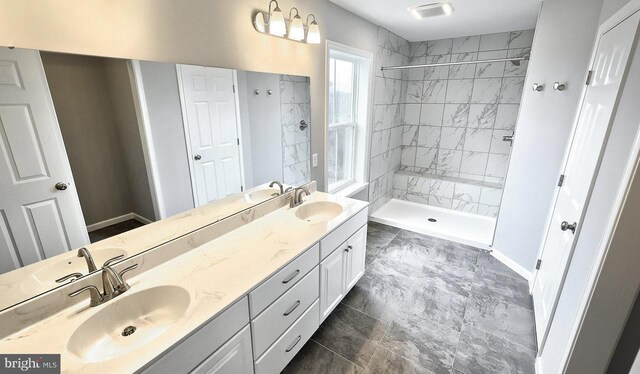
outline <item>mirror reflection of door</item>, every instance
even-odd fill
[[[0,54],[0,139],[4,162],[0,162],[0,258],[0,273],[15,269],[64,252],[88,243],[87,232],[79,203],[75,185],[61,136],[39,53],[31,50],[1,49]]]
[[[193,192],[195,205],[199,206],[243,190],[241,167],[240,141],[237,117],[238,109],[235,86],[235,74],[233,70],[189,65],[177,65],[185,130],[187,137],[187,148],[189,156]]]

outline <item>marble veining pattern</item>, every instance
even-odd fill
[[[310,182],[310,128],[311,123],[310,102],[310,81],[308,77],[285,75],[280,75],[280,106],[282,122],[282,145],[283,183],[297,186]],[[305,130],[300,129],[300,120],[305,121],[309,126]]]
[[[374,115],[374,141],[385,134],[375,134],[379,129],[402,125],[401,154],[398,159],[401,163],[381,167],[376,154],[372,154],[371,170],[372,180],[391,172],[404,171],[424,173],[426,177],[445,176],[502,185],[506,176],[511,146],[501,138],[514,132],[528,61],[522,61],[519,66],[506,62],[410,69],[401,71],[377,72]],[[378,55],[382,60],[378,67],[403,62],[409,64],[434,63],[529,56],[534,30],[527,30],[440,40],[408,43],[409,47],[397,36],[380,28]],[[500,204],[484,204],[403,189],[392,190],[370,191],[370,197],[385,197],[372,203],[372,213],[392,197],[495,217]],[[389,152],[394,145],[386,145],[375,150]],[[386,114],[382,109],[392,105],[393,114]],[[387,188],[387,183],[374,183],[375,188]],[[405,111],[400,114],[394,112],[398,108]]]
[[[70,291],[74,291],[85,285],[84,280],[98,281],[99,273],[62,287],[55,297],[64,300],[71,300],[75,303],[62,310],[53,310],[50,304],[26,303],[30,308],[10,310],[0,313],[1,329],[0,351],[7,353],[41,352],[62,354],[63,373],[135,372],[245,296],[253,289],[322,238],[331,230],[357,214],[366,214],[367,203],[316,192],[305,198],[306,201],[333,201],[342,205],[344,210],[338,216],[320,224],[310,224],[297,218],[291,208],[276,209],[249,224],[230,230],[225,230],[226,234],[205,242],[185,253],[186,243],[181,243],[182,254],[141,273],[134,270],[129,277],[130,295],[161,286],[169,285],[183,288],[189,295],[190,302],[180,319],[161,334],[145,344],[144,348],[123,353],[116,358],[98,362],[84,360],[66,346],[75,330],[99,312],[108,308],[110,304],[89,309],[88,297],[70,298],[66,296]],[[160,261],[166,254],[153,251],[140,258],[130,259],[116,265],[116,272],[133,263],[142,263],[149,256],[152,261]],[[47,316],[38,321],[26,321],[24,315],[34,318],[37,312],[47,312]],[[258,215],[249,214],[247,220]]]
[[[381,71],[381,66],[407,65],[411,59],[410,43],[397,35],[379,26],[378,31],[378,46],[375,59],[375,74],[373,106],[373,116],[369,170],[369,201],[371,205],[371,211],[377,210],[393,197],[393,174],[400,169],[402,156],[415,162],[416,155],[415,149],[404,154],[402,150],[403,144],[410,144],[419,142],[417,129],[420,119],[420,110],[425,94],[423,81],[424,77],[424,70],[418,73],[414,72],[410,77],[408,71],[404,70]],[[413,129],[404,126],[405,118],[417,128]],[[443,91],[437,95],[445,95]],[[420,63],[419,60],[411,63]]]
[[[533,374],[536,351],[531,300],[525,280],[487,253],[472,247],[379,224],[370,221],[367,239],[367,267],[365,274],[337,308],[284,371],[286,373],[447,373],[464,374],[487,373],[516,373]]]

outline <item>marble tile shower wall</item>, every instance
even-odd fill
[[[370,168],[369,201],[372,205],[369,211],[371,213],[381,207],[393,197],[393,174],[400,169],[401,159],[401,149],[407,82],[407,72],[399,71],[381,71],[380,66],[401,65],[407,64],[410,59],[410,46],[409,42],[379,26],[377,39],[378,45],[376,58],[373,117]]]
[[[310,81],[308,77],[285,75],[280,75],[280,97],[282,125],[282,148],[283,180],[286,184],[298,186],[310,182],[310,172],[309,168],[310,154]],[[300,120],[304,120],[308,127],[300,129]]]
[[[464,204],[454,205],[454,194],[443,193],[453,189],[451,183],[485,186],[492,189],[492,195],[497,195],[496,189],[501,189],[506,175],[510,151],[510,144],[501,140],[504,135],[511,135],[514,130],[528,63],[524,60],[518,66],[507,62],[438,67],[406,70],[406,94],[404,106],[401,166],[401,173],[410,177],[407,185],[396,186],[395,197],[403,199],[492,216],[497,213],[497,203],[492,198],[492,208],[482,207],[473,195],[467,194],[468,201]],[[455,62],[526,56],[530,54],[534,30],[520,31],[411,43],[409,64]],[[425,181],[430,184],[429,189],[424,186]],[[422,177],[422,181],[409,180]]]

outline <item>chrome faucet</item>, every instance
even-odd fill
[[[84,257],[86,261],[88,268],[89,273],[93,272],[97,270],[97,268],[91,254],[87,248],[83,247],[78,250],[77,258],[78,257]]]
[[[302,193],[306,193],[306,196],[310,195],[310,193],[308,189],[304,187],[301,186],[294,189],[293,194],[293,195],[290,199],[290,208],[293,208],[298,206],[303,203],[302,197]]]
[[[280,195],[284,194],[284,189],[283,184],[277,181],[272,181],[269,185],[270,189],[271,188],[275,185],[277,185],[279,187],[280,191]]]
[[[130,289],[130,285],[123,279],[123,275],[128,272],[137,268],[139,264],[135,264],[128,267],[119,272],[114,270],[111,265],[114,262],[122,259],[125,255],[121,255],[111,259],[104,263],[102,270],[103,291],[101,293],[96,286],[90,285],[83,287],[73,292],[69,293],[69,297],[74,297],[85,291],[89,291],[91,298],[90,306],[92,307],[100,305],[110,300],[115,298]]]

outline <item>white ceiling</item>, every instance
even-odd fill
[[[450,0],[455,9],[452,15],[427,18],[418,20],[408,11],[409,7],[436,2],[439,0],[330,0],[334,3],[366,19],[391,31],[410,41],[434,40],[454,37],[485,34],[534,28],[537,16],[542,0]]]

